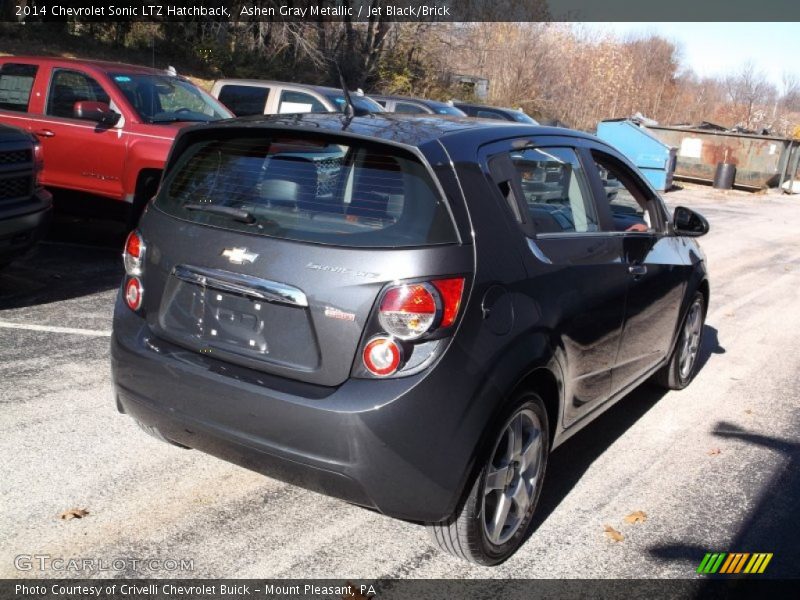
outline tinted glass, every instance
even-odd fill
[[[143,120],[152,123],[163,123],[183,121],[207,122],[227,118],[232,115],[218,101],[189,82],[180,78],[166,75],[146,74],[112,73],[111,78]]]
[[[594,232],[599,230],[597,214],[591,197],[587,180],[574,150],[566,148],[542,148],[511,152],[511,159],[519,175],[524,201],[537,233],[571,233]]]
[[[77,71],[65,70],[56,70],[52,76],[48,98],[46,114],[57,117],[66,118],[74,118],[74,103],[82,101],[94,101],[109,104],[111,99],[97,81],[85,74]]]
[[[476,116],[479,118],[483,118],[499,120],[507,120],[504,116],[497,112],[481,109],[477,111]]]
[[[615,231],[652,231],[654,219],[647,209],[648,205],[647,194],[636,184],[634,176],[608,156],[598,152],[593,152],[596,162],[596,166],[607,196],[614,224]]]
[[[237,116],[241,116],[260,115],[264,113],[269,92],[269,88],[243,85],[223,85],[220,91],[219,100],[226,106]]]
[[[330,112],[326,107],[313,96],[307,93],[292,91],[282,91],[280,99],[280,103],[278,111],[280,114],[303,113],[321,113]]]
[[[452,243],[457,240],[449,213],[428,172],[413,156],[385,147],[335,144],[324,140],[311,142],[285,138],[270,139],[262,137],[200,142],[187,149],[166,178],[155,205],[172,215],[200,223],[274,237],[353,247],[402,247]],[[239,210],[238,217],[216,214],[208,206]]]
[[[31,91],[38,68],[34,65],[7,63],[0,67],[0,109],[24,112],[28,111],[28,107]]]
[[[419,114],[427,112],[422,107],[412,104],[401,102],[395,102],[395,113],[414,114]]]
[[[538,122],[523,112],[519,111],[512,111],[511,115],[516,122],[525,123],[527,124],[538,125]]]
[[[437,114],[445,115],[460,116],[466,116],[465,112],[459,109],[452,106],[444,105],[437,105],[434,109]]]
[[[358,110],[368,112],[385,112],[383,106],[382,106],[372,99],[355,93],[350,94],[354,107]],[[340,112],[343,112],[346,102],[343,94],[339,93],[330,93],[325,96],[337,107]]]

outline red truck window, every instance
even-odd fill
[[[52,77],[48,98],[46,114],[57,117],[66,118],[74,118],[74,103],[82,101],[93,101],[107,103],[111,101],[108,95],[94,79],[80,72],[70,70],[60,69],[55,71]]]
[[[37,71],[37,66],[28,64],[7,63],[0,66],[0,109],[22,112],[27,112],[31,91]]]

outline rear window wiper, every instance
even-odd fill
[[[231,218],[237,221],[249,224],[255,223],[256,219],[251,212],[242,209],[230,207],[211,204],[188,203],[183,205],[183,209],[191,211],[200,211]]]

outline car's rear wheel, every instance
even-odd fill
[[[654,375],[654,382],[667,389],[678,390],[687,387],[698,371],[699,356],[704,326],[705,312],[705,299],[702,293],[697,292],[694,297],[684,318],[676,345],[668,363]]]
[[[526,392],[517,399],[516,407],[492,440],[491,451],[475,480],[468,496],[458,512],[448,521],[428,525],[433,542],[441,549],[460,558],[482,565],[495,565],[505,560],[515,552],[524,540],[540,495],[549,453],[549,436],[547,415],[541,398],[533,392]]]

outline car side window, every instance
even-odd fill
[[[395,107],[395,113],[414,114],[418,114],[425,113],[424,109],[416,105],[402,102],[396,102]]]
[[[483,110],[477,110],[476,116],[479,118],[482,118],[498,120],[505,120],[501,115],[493,111]]]
[[[652,199],[643,187],[638,183],[634,174],[622,164],[611,156],[593,149],[592,154],[600,179],[605,191],[605,197],[609,204],[615,231],[624,232],[640,232],[655,231],[654,225],[658,223],[655,212],[656,207]]]
[[[46,110],[47,115],[64,118],[74,118],[74,106],[76,102],[87,101],[94,101],[110,104],[109,96],[96,80],[81,72],[63,69],[56,69],[53,74],[51,80]]]
[[[590,233],[600,231],[598,216],[591,196],[589,184],[576,152],[570,148],[531,148],[511,152],[511,159],[518,175],[523,197],[523,204],[537,234]]]
[[[311,95],[306,93],[286,90],[281,93],[278,112],[281,114],[292,113],[312,113],[329,112],[324,105]]]
[[[259,115],[264,114],[265,109],[270,90],[265,87],[242,85],[223,85],[220,91],[218,99],[224,104],[237,116],[242,116]]]
[[[27,112],[31,93],[38,67],[34,65],[13,63],[5,63],[0,68],[0,109],[21,112]]]

